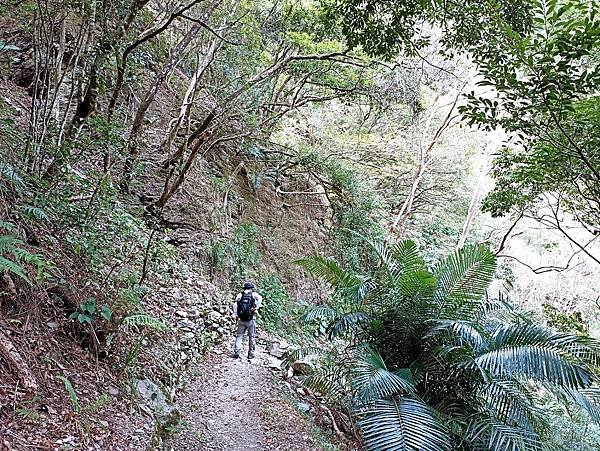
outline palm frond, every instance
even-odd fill
[[[368,314],[361,312],[350,312],[352,313],[341,314],[327,327],[327,332],[330,338],[346,337],[355,335],[363,328],[361,327],[370,323],[370,317]]]
[[[302,360],[308,358],[313,358],[322,355],[324,351],[323,347],[314,345],[316,346],[306,346],[290,350],[285,355],[282,363],[282,367],[289,368],[295,361]]]
[[[523,345],[542,346],[551,349],[580,363],[592,367],[596,367],[600,366],[600,341],[596,339],[575,334],[565,333],[558,333],[542,325],[530,324],[526,323],[524,324],[517,324],[507,325],[497,328],[493,336],[493,341],[491,342],[493,349],[499,349],[505,346],[519,346]]]
[[[428,339],[444,334],[448,334],[457,338],[462,342],[467,344],[472,347],[474,351],[479,352],[488,347],[488,334],[480,324],[466,320],[442,320],[440,321],[435,321],[433,326],[423,338]]]
[[[435,411],[430,407],[419,400],[406,396],[397,396],[390,399],[379,399],[360,409],[358,413],[360,418],[358,424],[361,430],[367,450],[386,450],[409,451],[419,450],[438,451],[444,451],[452,449],[450,438],[445,427]]]
[[[485,410],[488,415],[492,415],[504,423],[516,425],[523,429],[533,431],[540,422],[544,415],[544,411],[535,404],[537,394],[532,391],[527,385],[517,380],[511,380],[507,381],[493,381],[485,386],[479,391],[478,395],[482,401],[481,408]]]
[[[436,279],[428,271],[418,269],[420,270],[410,270],[399,275],[396,282],[400,289],[402,294],[406,297],[412,299],[429,296],[434,292],[436,285]]]
[[[391,249],[390,254],[395,261],[402,272],[420,271],[425,267],[425,263],[422,257],[419,255],[417,247],[414,241],[410,240],[403,240],[394,244]]]
[[[313,373],[303,378],[302,384],[316,391],[317,391],[332,403],[345,408],[350,408],[352,391],[350,382],[351,378],[347,366],[336,364],[327,366],[323,368],[319,368]]]
[[[594,361],[598,358],[586,343],[577,343],[584,339],[575,335],[563,334],[558,334],[541,326],[527,324],[523,325],[511,325],[499,328],[491,337],[489,349],[477,356],[473,361],[479,368],[495,377],[507,379],[520,376],[539,381],[546,381],[557,385],[574,389],[589,387],[594,379],[594,374],[582,358],[585,357],[587,361]]]
[[[546,387],[552,394],[560,399],[563,404],[573,404],[580,408],[595,424],[600,424],[600,388],[596,387],[592,387],[585,389],[576,390],[564,387],[558,387],[551,386]]]
[[[318,305],[308,309],[300,316],[300,320],[307,323],[320,322],[325,322],[328,324],[335,320],[338,315],[337,310],[327,305]]]
[[[448,318],[470,318],[474,312],[481,307],[481,300],[493,278],[496,265],[496,259],[493,253],[483,246],[479,245],[475,246],[470,245],[458,250],[437,265],[433,272],[437,282],[437,289],[433,300],[437,306],[438,316],[443,319]]]
[[[519,427],[506,424],[496,419],[492,418],[479,417],[471,422],[465,431],[464,438],[466,442],[471,444],[474,449],[485,449],[491,451],[532,451],[541,450],[542,446],[536,433]]]
[[[388,398],[394,395],[410,393],[414,394],[415,390],[414,383],[410,370],[393,372],[389,371],[381,355],[375,350],[369,347],[365,347],[359,354],[352,371],[352,382],[357,394],[358,401],[362,403],[368,403],[377,399]]]
[[[362,278],[343,269],[335,259],[316,255],[300,259],[294,262],[311,274],[323,280],[331,285],[336,289],[350,294],[353,299],[358,300],[363,297],[366,289],[365,282]]]
[[[388,247],[384,241],[373,241],[355,230],[347,229],[343,229],[358,237],[376,253],[380,263],[385,271],[391,278],[395,278],[399,273],[399,266],[395,259],[392,256]]]

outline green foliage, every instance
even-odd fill
[[[207,247],[209,256],[209,262],[211,269],[218,272],[222,270],[224,267],[227,249],[225,244],[223,241],[210,239],[207,243]]]
[[[546,303],[542,305],[544,315],[547,321],[548,326],[552,327],[561,332],[570,333],[576,333],[582,335],[588,335],[588,330],[586,326],[583,322],[581,313],[577,312],[564,312],[550,304]]]
[[[260,258],[260,254],[256,246],[256,241],[258,234],[258,229],[253,223],[244,223],[237,226],[234,231],[234,236],[231,250],[234,267],[234,275],[238,280],[243,279],[248,277],[256,266]]]
[[[36,280],[41,281],[49,277],[48,271],[51,267],[50,263],[37,254],[32,253],[25,249],[25,244],[19,239],[11,234],[4,235],[0,235],[0,273],[5,271],[10,273],[30,284],[32,283],[27,274],[26,264],[33,265],[36,269]],[[0,228],[10,232],[13,227],[10,223],[0,222]]]
[[[479,46],[494,38],[498,29],[504,26],[511,26],[519,32],[524,32],[529,26],[529,1],[525,0],[480,1],[474,0],[453,3],[433,2],[426,0],[418,0],[407,2],[400,2],[393,0],[324,0],[323,4],[327,12],[330,23],[340,27],[350,46],[363,48],[368,54],[385,58],[390,60],[400,52],[414,55],[431,43],[427,26],[434,24],[443,28],[444,32],[443,41],[448,51]]]
[[[77,320],[80,324],[91,324],[98,320],[100,317],[107,321],[111,319],[113,312],[111,308],[105,305],[98,306],[95,298],[88,298],[79,306],[77,310],[70,315],[69,318]]]
[[[7,163],[0,163],[0,174],[13,186],[17,188],[22,187],[23,183],[22,179],[18,173],[12,166]]]
[[[16,414],[23,418],[35,423],[37,423],[41,420],[41,416],[36,410],[39,406],[41,398],[36,394],[32,399],[21,401],[19,406],[15,410]]]
[[[157,318],[151,316],[147,314],[134,314],[128,316],[123,319],[123,323],[125,326],[134,327],[141,328],[139,327],[147,328],[158,331],[165,331],[168,327],[163,321]]]
[[[267,274],[261,274],[258,279],[258,285],[260,288],[260,292],[264,299],[264,303],[259,312],[259,321],[264,325],[267,330],[276,331],[282,326],[282,322],[286,319],[291,320],[291,301],[281,281],[277,275],[272,272]]]
[[[95,400],[84,406],[80,409],[81,413],[95,414],[99,411],[104,407],[112,402],[112,398],[106,394],[102,394]]]
[[[319,307],[305,316],[309,320],[327,320],[332,337],[343,336],[359,346],[352,351],[353,358],[336,371],[342,375],[342,387],[352,393],[351,406],[357,416],[367,449],[453,449],[528,450],[542,448],[547,424],[541,409],[539,393],[547,393],[561,405],[576,405],[593,421],[600,421],[597,390],[600,343],[587,337],[557,332],[525,321],[501,299],[493,299],[486,293],[495,272],[495,256],[483,246],[467,246],[442,260],[431,270],[427,269],[414,244],[406,241],[394,244],[368,243],[380,259],[368,275],[354,276],[328,261],[315,258],[299,261],[302,266],[334,285],[336,298],[342,297],[345,302]],[[368,280],[360,297],[346,291],[347,280]],[[316,377],[322,388],[340,391],[327,373],[322,372]]]
[[[80,410],[80,406],[77,394],[74,389],[70,381],[67,377],[63,376],[57,376],[57,380],[58,379],[62,381],[68,394],[72,409],[77,414]]]
[[[332,155],[323,155],[312,149],[299,151],[298,162],[310,172],[317,172],[320,178],[327,180],[329,195],[334,213],[334,226],[330,232],[334,240],[336,254],[341,262],[357,272],[370,262],[372,257],[370,249],[366,248],[360,237],[365,236],[372,238],[383,237],[384,232],[381,226],[381,221],[383,206],[383,200],[375,194],[371,183],[354,167]]]
[[[233,237],[229,239],[217,239],[211,238],[205,245],[210,266],[213,272],[218,272],[225,271],[236,284],[241,280],[249,278],[256,274],[257,268],[261,255],[257,247],[256,242],[259,233],[259,229],[253,223],[242,223],[237,225],[233,232]]]
[[[476,57],[483,79],[480,85],[494,87],[494,97],[485,97],[471,93],[461,111],[470,122],[486,129],[501,127],[512,134],[511,146],[502,150],[494,162],[493,174],[497,181],[496,187],[485,200],[483,208],[498,217],[514,209],[519,210],[538,207],[543,195],[548,193],[558,198],[559,207],[572,213],[585,225],[596,228],[600,220],[598,208],[590,199],[597,198],[600,191],[600,117],[598,110],[597,88],[600,83],[600,66],[594,57],[600,50],[600,6],[598,2],[575,0],[536,0],[531,2],[532,28],[526,37],[507,29],[502,30],[503,40],[487,52]]]

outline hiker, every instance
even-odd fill
[[[239,358],[242,345],[243,336],[247,332],[249,341],[248,360],[254,357],[255,346],[256,324],[254,316],[260,307],[262,302],[262,296],[254,291],[255,285],[251,282],[245,282],[243,288],[242,292],[237,294],[235,301],[232,306],[232,310],[233,316],[237,321],[236,337],[234,347],[234,358]]]

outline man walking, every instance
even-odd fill
[[[261,305],[262,301],[262,296],[254,291],[255,285],[251,282],[245,282],[243,288],[242,292],[237,294],[235,301],[232,306],[232,310],[233,316],[237,321],[236,337],[234,347],[234,358],[239,358],[244,334],[247,333],[249,341],[248,359],[254,358],[256,327],[256,322],[254,317]]]

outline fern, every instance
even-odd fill
[[[49,222],[49,218],[43,209],[28,205],[20,206],[19,209],[23,216],[36,220]]]
[[[0,229],[5,231],[14,233],[16,231],[16,227],[13,223],[0,220]],[[1,240],[1,236],[0,238]]]
[[[49,263],[38,255],[30,252],[23,247],[24,243],[19,239],[11,235],[0,235],[0,273],[7,272],[12,273],[31,285],[31,281],[27,275],[27,272],[23,265],[28,264],[35,266],[38,280],[48,275],[43,271],[49,267]]]
[[[103,407],[112,402],[112,398],[106,394],[102,394],[100,397],[81,408],[81,412],[84,413],[94,414],[101,410]]]
[[[69,395],[71,405],[74,412],[79,412],[80,407],[77,394],[74,389],[69,379],[63,376],[57,376],[57,378],[63,382],[66,389]]]
[[[19,277],[25,281],[29,284],[31,284],[30,280],[27,276],[23,267],[20,265],[4,257],[0,256],[0,272],[9,272]]]
[[[157,318],[151,316],[147,314],[133,314],[135,315],[130,315],[124,318],[123,323],[124,325],[132,327],[146,327],[155,330],[162,331],[167,329],[168,327],[163,321]]]
[[[6,163],[2,163],[4,164],[0,164],[0,174],[12,184],[16,187],[20,187],[24,184],[22,179],[12,166]]]

